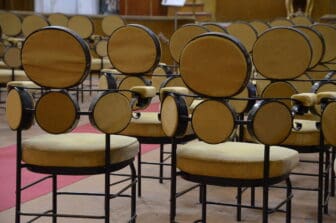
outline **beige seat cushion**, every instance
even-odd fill
[[[8,65],[5,64],[4,61],[0,61],[0,67],[1,69],[5,68],[8,69]]]
[[[136,119],[133,118],[127,128],[120,133],[121,135],[125,135],[137,137],[166,137],[166,136],[162,128],[162,124],[158,118],[158,112],[142,112],[140,118]],[[185,135],[189,135],[193,134],[193,132],[191,126],[188,126],[187,130]]]
[[[110,62],[108,58],[103,58],[103,68],[101,67],[102,63],[101,65],[101,59],[99,58],[92,58],[91,61],[91,70],[94,71],[98,71],[96,70],[100,71],[101,69],[112,68],[112,64]]]
[[[23,141],[23,161],[29,164],[42,166],[61,167],[99,167],[105,164],[104,154],[105,152],[105,134],[89,133],[71,133],[69,134],[64,134],[56,135],[46,134],[34,137]],[[111,163],[115,164],[134,158],[137,154],[139,146],[137,139],[125,136],[111,135]]]
[[[11,81],[12,81],[12,70],[10,69],[1,69],[0,72],[0,83],[7,83]],[[23,70],[15,70],[14,73],[14,80],[19,81],[25,81],[30,79],[28,78]]]
[[[293,146],[316,146],[320,145],[320,135],[319,131],[316,127],[316,121],[308,120],[299,120],[295,119],[292,123],[300,123],[302,126],[300,130],[292,130],[291,133],[287,138],[282,144],[282,145]],[[249,133],[245,127],[244,129],[244,141],[251,142],[255,141]]]
[[[195,140],[182,146],[177,151],[177,167],[181,170],[188,173],[196,175],[227,178],[236,179],[263,179],[264,148],[264,145],[260,144],[235,142],[226,142],[218,144],[209,144]],[[291,172],[297,165],[299,161],[299,157],[297,152],[293,150],[284,147],[272,146],[270,154],[270,177],[275,177],[282,176]]]
[[[31,88],[40,88],[40,86],[39,86],[33,82],[31,81],[11,81],[7,83],[7,87],[16,87]]]

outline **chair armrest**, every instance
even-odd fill
[[[176,86],[172,87],[164,87],[160,89],[160,98],[162,102],[164,98],[167,94],[168,93],[175,93],[179,94],[186,95],[190,93],[189,89],[185,87],[181,87]]]
[[[299,93],[301,94],[296,94],[292,95],[291,99],[293,99],[293,102],[292,102],[294,105],[299,103],[301,105],[307,107],[311,107],[317,104],[317,95],[314,93]]]
[[[153,86],[135,86],[130,89],[130,91],[131,91],[139,95],[141,99],[142,98],[152,98],[156,96],[156,88]]]
[[[336,98],[336,92],[332,91],[328,91],[324,92],[321,92],[317,94],[317,104],[321,104],[322,101],[326,99],[331,99],[335,100]]]

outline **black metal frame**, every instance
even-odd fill
[[[206,222],[206,205],[208,204],[232,206],[237,207],[237,220],[241,221],[241,208],[263,209],[263,223],[268,223],[268,215],[276,211],[283,211],[278,209],[286,203],[286,223],[291,223],[291,200],[293,196],[291,182],[288,174],[283,176],[270,178],[269,175],[269,170],[270,146],[265,144],[264,163],[264,178],[259,180],[233,179],[226,178],[195,175],[181,171],[177,173],[176,166],[176,148],[177,150],[176,138],[172,138],[172,163],[171,174],[172,176],[170,200],[171,198],[170,209],[170,222],[175,222],[176,212],[176,199],[183,194],[191,190],[192,189],[177,193],[176,189],[177,181],[177,176],[180,176],[186,180],[199,184],[193,188],[200,186],[200,202],[202,205],[202,219],[194,222]],[[257,207],[253,204],[249,206],[241,204],[241,193],[238,193],[237,200],[237,204],[233,204],[214,202],[210,202],[206,200],[206,185],[225,186],[233,186],[238,188],[238,192],[243,187],[263,187],[263,203],[262,207]],[[286,199],[274,208],[270,209],[268,203],[269,198],[268,195],[270,186],[286,180],[286,186],[287,190],[286,195]]]
[[[51,217],[53,223],[56,223],[58,217],[71,218],[103,219],[105,223],[110,223],[110,199],[121,197],[131,197],[131,217],[129,221],[131,223],[135,223],[136,217],[136,185],[137,181],[136,176],[136,171],[133,163],[134,159],[132,159],[116,164],[110,164],[110,135],[105,133],[105,165],[100,167],[80,168],[56,167],[48,167],[32,165],[22,163],[22,131],[20,128],[17,132],[17,149],[16,172],[16,197],[15,220],[16,223],[22,222],[20,216],[30,216],[35,217],[27,222],[33,222],[42,217]],[[72,195],[95,196],[104,196],[104,215],[99,216],[97,215],[84,215],[62,214],[57,213],[57,195]],[[52,209],[41,213],[37,213],[21,212],[21,197],[22,191],[43,181],[50,178],[52,179]],[[65,192],[57,192],[57,175],[92,175],[95,174],[105,174],[104,187],[104,193],[87,193]],[[110,187],[114,185],[125,181],[130,178],[111,184],[110,179],[111,172],[119,170],[127,166],[130,166],[131,175],[130,173],[131,182],[115,194],[111,194]],[[24,167],[33,172],[49,174],[49,176],[40,179],[28,185],[22,186],[21,177],[21,171]],[[131,187],[131,195],[126,195],[122,193]]]

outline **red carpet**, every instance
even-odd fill
[[[0,211],[6,210],[15,206],[15,192],[16,172],[15,174],[16,166],[16,145],[12,145],[0,149]],[[22,195],[22,202],[28,201],[37,197],[41,196],[50,192],[50,180],[47,180],[24,191]],[[73,183],[86,177],[84,176],[59,176],[58,179],[58,188],[61,188],[65,186]],[[22,177],[22,181],[23,185],[24,185],[37,179],[44,175],[33,173],[24,169]],[[86,124],[75,129],[75,132],[98,132],[90,124]],[[156,145],[143,145],[142,152],[147,152],[159,147]],[[145,110],[149,111],[157,111],[158,107],[158,103],[154,104]]]

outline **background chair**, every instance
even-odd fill
[[[29,221],[44,217],[51,217],[54,223],[59,217],[74,218],[102,219],[106,222],[110,222],[110,199],[129,195],[123,193],[126,189],[131,188],[130,222],[135,222],[136,214],[136,174],[133,162],[138,150],[138,142],[136,138],[112,135],[119,132],[127,126],[131,117],[132,110],[128,99],[122,94],[116,91],[103,91],[93,100],[88,111],[81,111],[76,101],[72,99],[70,92],[77,91],[75,87],[83,81],[90,71],[90,52],[86,43],[75,33],[69,29],[58,27],[46,27],[35,32],[27,37],[22,49],[23,68],[31,80],[45,90],[36,103],[26,89],[19,87],[14,87],[9,91],[6,106],[6,115],[10,128],[17,132],[16,211],[16,222],[21,222],[24,216],[32,217]],[[103,193],[91,193],[61,192],[57,190],[57,176],[62,175],[93,175],[96,174],[104,174]],[[89,213],[59,213],[58,199],[59,195],[82,195],[99,196],[104,199],[103,214],[99,215],[93,215]],[[21,210],[21,194],[25,190],[47,179],[51,179],[52,194],[51,209],[40,213]],[[110,173],[121,169],[129,166],[131,173],[131,182],[115,194],[111,194]],[[90,122],[102,133],[71,133],[78,123],[79,116],[88,115]],[[21,176],[23,168],[34,172],[47,174],[47,176],[27,185],[22,185]],[[34,122],[34,117],[39,127],[47,133],[34,137],[26,138],[22,131],[30,129]]]
[[[290,222],[290,204],[291,194],[289,174],[298,162],[298,152],[282,147],[271,146],[285,140],[291,129],[292,121],[292,116],[290,111],[283,103],[272,100],[261,101],[255,105],[249,114],[247,122],[250,130],[261,144],[234,142],[229,142],[236,128],[242,120],[238,121],[234,109],[227,102],[245,89],[250,77],[252,65],[248,50],[236,39],[229,35],[210,32],[200,35],[189,42],[182,51],[180,59],[180,65],[181,77],[190,90],[195,93],[204,100],[195,107],[191,115],[189,115],[188,108],[184,99],[187,95],[183,94],[166,92],[161,109],[161,116],[163,128],[166,134],[173,139],[172,161],[173,169],[171,193],[171,222],[175,222],[176,208],[176,178],[179,174],[183,179],[201,184],[202,219],[195,222],[206,222],[206,214],[207,204],[224,204],[219,202],[214,203],[207,200],[207,185],[244,187],[245,186],[259,186],[263,188],[263,222],[268,222],[267,214],[270,212],[268,204],[268,189],[270,185],[283,181],[287,182],[288,191],[285,200],[282,204],[287,203],[287,222]],[[177,148],[174,141],[179,135],[183,135],[187,128],[189,120],[198,139],[184,144]],[[273,120],[272,114],[276,109],[279,114],[279,119]],[[176,173],[176,167],[181,171]],[[280,169],[274,167],[279,164]]]

